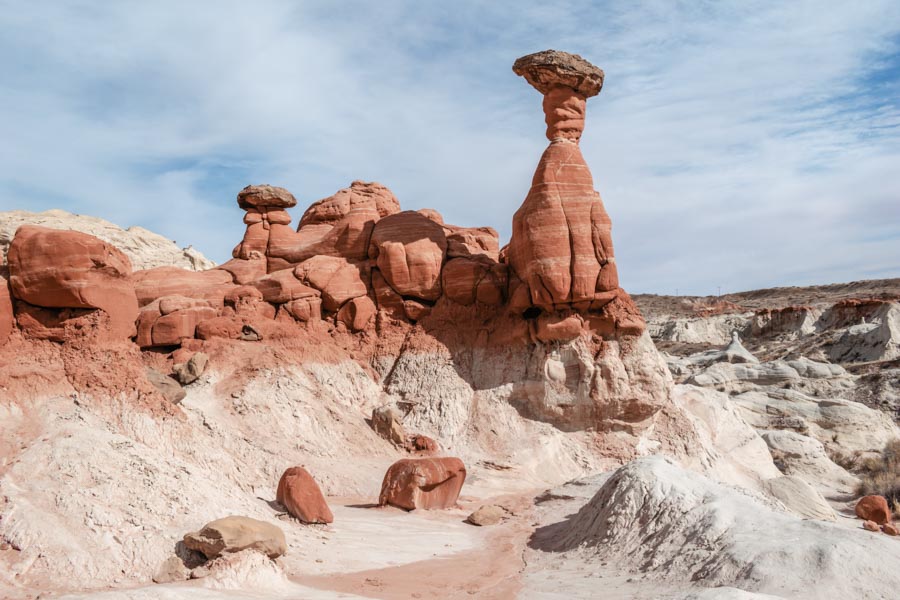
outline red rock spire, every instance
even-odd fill
[[[544,95],[543,105],[550,144],[540,160],[528,195],[513,219],[513,231],[509,247],[509,261],[516,274],[529,288],[532,305],[549,312],[570,307],[579,310],[600,309],[617,295],[618,281],[611,239],[611,223],[598,193],[594,190],[592,176],[578,145],[584,126],[586,99],[599,93],[603,82],[604,72],[576,55],[550,50],[519,58],[512,69]]]

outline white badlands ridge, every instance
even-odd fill
[[[134,226],[124,229],[101,218],[74,214],[58,209],[53,209],[38,213],[19,210],[0,212],[0,266],[6,265],[7,250],[18,227],[24,223],[57,229],[78,231],[92,235],[112,244],[124,252],[130,259],[134,270],[140,270],[163,266],[173,266],[194,271],[204,270],[217,266],[214,262],[208,259],[192,247],[180,248],[172,241],[160,235],[138,226]]]

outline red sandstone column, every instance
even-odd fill
[[[528,285],[533,305],[548,311],[572,306],[586,309],[593,300],[610,295],[602,293],[618,288],[611,238],[611,223],[598,193],[594,190],[592,176],[578,145],[584,126],[586,99],[599,93],[603,82],[604,72],[576,55],[550,50],[517,59],[513,69],[544,95],[543,106],[550,144],[538,164],[528,196],[513,218],[513,231],[509,247],[509,262],[519,278]]]

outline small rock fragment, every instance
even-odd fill
[[[178,404],[186,397],[186,392],[176,380],[161,373],[151,368],[147,368],[145,371],[147,379],[163,396],[167,400],[173,404]]]
[[[241,332],[240,339],[244,341],[259,341],[262,339],[262,335],[252,326],[248,324],[243,325]]]
[[[202,352],[198,352],[193,354],[187,362],[180,364],[176,364],[173,369],[175,376],[182,385],[187,385],[194,382],[202,375],[206,368],[209,359],[208,355]]]
[[[372,414],[371,421],[372,427],[379,436],[398,445],[402,445],[406,439],[406,434],[400,421],[397,412],[390,405],[386,405],[374,409]]]
[[[436,441],[427,436],[419,434],[415,434],[408,437],[407,448],[411,451],[429,453],[434,453],[438,451],[439,447]]]
[[[508,513],[506,509],[498,505],[483,505],[470,514],[466,520],[467,523],[478,526],[489,526],[497,524],[506,518]]]
[[[869,520],[863,521],[863,528],[869,531],[875,532],[879,532],[880,528],[878,524]]]
[[[191,571],[187,568],[182,560],[177,556],[172,556],[163,562],[156,574],[152,577],[152,581],[159,584],[166,583],[170,583],[189,579],[191,575]]]

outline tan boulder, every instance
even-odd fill
[[[274,524],[242,516],[230,516],[207,523],[200,531],[187,533],[182,540],[187,548],[201,553],[209,559],[213,559],[227,553],[234,553],[249,549],[258,551],[273,559],[286,553],[287,545],[283,531]]]
[[[180,557],[176,556],[171,556],[161,564],[152,578],[153,583],[163,584],[184,581],[189,579],[191,572]]]
[[[398,414],[394,408],[388,405],[384,405],[373,410],[371,418],[371,425],[374,431],[381,437],[398,445],[400,445],[406,442],[406,433],[403,427]]]
[[[147,367],[145,371],[147,379],[162,395],[165,399],[173,404],[178,404],[186,397],[186,393],[178,381],[159,372],[154,369]]]
[[[500,505],[482,505],[467,517],[466,522],[473,525],[480,526],[490,526],[498,524],[504,520],[508,516],[508,511]]]
[[[209,360],[209,356],[202,352],[195,352],[187,361],[174,364],[173,371],[176,379],[183,385],[187,385],[194,382],[201,376],[206,369]]]
[[[443,227],[419,213],[412,211],[405,211],[384,218],[378,221],[373,230],[368,254],[374,260],[387,283],[402,296],[409,296],[431,301],[437,300],[441,294],[441,283],[440,276],[447,246],[447,242]]]
[[[363,278],[363,270],[361,264],[348,262],[345,258],[320,255],[306,260],[294,269],[294,275],[299,281],[320,291],[324,308],[329,311],[336,312],[349,300],[366,295],[368,290]]]
[[[455,506],[466,476],[466,470],[461,460],[454,457],[440,458],[403,459],[394,463],[385,474],[379,499],[379,505],[390,505],[407,510],[423,509],[427,510],[449,508]]]
[[[238,193],[237,198],[238,205],[242,208],[247,209],[257,209],[261,207],[272,208],[289,208],[296,205],[296,199],[287,189],[266,184],[259,185],[249,185],[244,188]]]
[[[561,86],[570,88],[585,97],[591,97],[597,95],[601,91],[604,79],[604,72],[578,55],[554,50],[547,50],[524,56],[516,60],[513,66],[513,70],[517,75],[522,76],[536,89],[543,94],[547,94],[555,88]]]
[[[290,514],[304,523],[313,524],[323,524],[332,523],[334,519],[333,515],[317,483],[307,470],[302,467],[291,467],[284,472],[277,486],[276,501],[283,505]]]
[[[135,321],[138,315],[138,307],[130,261],[120,250],[93,236],[75,231],[64,231],[23,224],[17,231],[8,251],[9,283],[13,296],[32,305],[47,308],[69,308],[100,309],[109,315],[109,334],[115,338],[129,338],[135,334]]]

